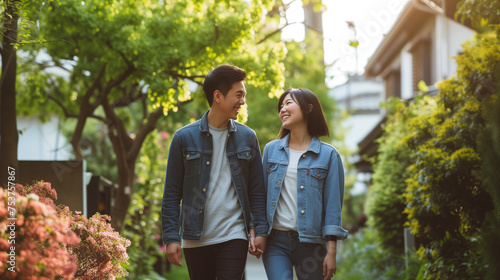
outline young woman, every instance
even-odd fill
[[[270,280],[293,279],[293,266],[298,279],[331,279],[336,271],[336,247],[337,239],[346,239],[348,232],[341,227],[341,214],[344,192],[344,172],[340,155],[334,147],[319,140],[319,136],[329,136],[329,130],[319,100],[314,93],[306,89],[290,89],[281,95],[278,108],[279,116],[282,121],[282,127],[277,140],[273,140],[265,146],[263,157],[264,178],[267,191],[267,218],[270,226],[266,249],[263,255],[263,260],[267,275]]]

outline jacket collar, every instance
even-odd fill
[[[320,150],[321,142],[319,138],[320,137],[314,136],[312,139],[310,144],[307,150],[308,151],[318,154],[319,154]],[[279,148],[282,149],[288,148],[288,146],[290,134],[287,134],[285,137],[279,140]]]
[[[203,116],[200,121],[199,127],[201,132],[209,132],[208,118],[208,114],[210,110],[208,110]],[[229,119],[228,128],[228,130],[231,134],[231,132],[235,132],[237,129],[235,121],[231,119]]]

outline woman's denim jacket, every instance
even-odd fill
[[[207,192],[209,185],[213,146],[213,141],[210,133],[207,118],[208,110],[201,119],[180,129],[174,134],[169,151],[162,205],[162,239],[164,244],[180,243],[181,238],[192,240],[200,240],[203,234],[204,214]],[[230,119],[228,126],[229,131],[226,146],[226,153],[231,172],[232,181],[243,212],[246,228],[254,228],[257,236],[267,236],[268,228],[265,211],[266,199],[260,149],[255,132],[248,127]]]
[[[341,215],[344,193],[344,171],[340,156],[336,149],[332,146],[320,141],[318,137],[313,137],[308,149],[299,160],[297,168],[297,180],[298,234],[301,242],[316,243],[324,243],[327,235],[337,236],[338,239],[346,239],[348,232],[341,227]],[[267,190],[267,219],[269,223],[269,232],[271,231],[273,221],[289,161],[289,134],[283,138],[272,141],[265,146],[263,156],[264,179]]]

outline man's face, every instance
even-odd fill
[[[237,119],[238,113],[240,109],[245,103],[246,90],[243,81],[234,83],[226,96],[221,95],[221,99],[220,106],[222,112],[226,114],[227,117],[233,119]]]

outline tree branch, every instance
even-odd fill
[[[125,107],[137,101],[141,101],[147,99],[147,94],[142,94],[142,88],[144,88],[137,83],[133,86],[127,94],[126,89],[127,88],[123,88],[123,95],[118,99],[113,102],[112,107],[112,108]]]
[[[145,125],[141,126],[138,131],[132,145],[128,151],[127,156],[128,161],[134,160],[137,158],[143,143],[145,140],[148,134],[156,128],[156,124],[158,120],[163,114],[163,108],[161,105],[158,109],[150,114]]]
[[[61,101],[52,95],[47,95],[47,98],[54,101],[62,110],[66,118],[78,118],[79,116],[80,115],[69,113],[69,112],[65,106],[63,105]],[[100,116],[92,114],[93,115],[89,115],[88,117],[96,119],[104,123],[106,123],[106,119]]]
[[[88,116],[92,115],[94,111],[98,104],[90,104],[90,99],[94,92],[98,87],[101,80],[105,73],[106,68],[106,64],[104,64],[95,80],[92,85],[88,89],[82,99],[80,106],[80,111],[79,113],[76,127],[71,139],[70,142],[74,150],[75,155],[78,160],[83,160],[83,153],[80,145],[80,141],[86,121]]]
[[[271,32],[264,36],[264,38],[258,41],[257,44],[261,44],[262,43],[274,35],[280,32],[285,28],[292,25],[297,24],[304,24],[304,22],[298,22],[288,23],[288,21],[285,25]]]
[[[120,145],[125,149],[125,151],[129,149],[132,144],[132,140],[128,134],[124,124],[122,120],[118,116],[109,102],[107,95],[103,97],[102,105],[108,121],[108,125],[109,129],[116,131],[118,137],[120,141]]]
[[[180,79],[187,79],[192,81],[202,86],[203,84],[203,82],[199,82],[194,79],[204,79],[205,77],[204,75],[200,75],[188,76],[180,74],[174,71],[165,71],[161,73],[163,73],[172,76],[173,78]]]

